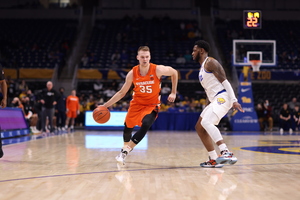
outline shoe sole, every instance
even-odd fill
[[[216,161],[218,164],[228,164],[232,165],[236,163],[237,161],[236,157],[235,159],[227,158],[229,159],[226,159],[222,158],[221,160],[221,158],[217,158]]]
[[[221,164],[216,164],[218,165],[213,165],[201,166],[200,164],[201,167],[206,168],[221,168],[225,165]]]

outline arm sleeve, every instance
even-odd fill
[[[233,90],[231,85],[228,81],[227,79],[223,81],[222,84],[229,95],[230,99],[231,99],[232,103],[237,102],[237,98],[236,98]]]

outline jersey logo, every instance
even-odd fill
[[[217,103],[220,105],[225,103],[226,102],[224,98],[217,98]]]
[[[203,76],[201,74],[199,77],[200,83],[203,79]]]

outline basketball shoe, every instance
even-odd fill
[[[119,155],[117,156],[116,157],[117,162],[120,164],[125,165],[125,161],[126,157],[128,154],[128,152],[123,150],[122,148],[121,151]]]
[[[233,153],[228,151],[229,150],[223,150],[225,151],[221,151],[221,155],[216,159],[216,162],[219,164],[230,164],[232,165],[236,163],[237,161],[237,159],[234,155],[233,157]]]
[[[201,167],[210,168],[221,168],[225,165],[222,164],[219,164],[215,161],[217,160],[214,160],[209,157],[209,160],[205,162],[201,163],[200,164]]]

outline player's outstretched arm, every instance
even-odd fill
[[[103,104],[105,107],[109,107],[113,105],[113,104],[117,102],[124,97],[130,88],[132,84],[133,78],[133,74],[132,69],[131,72],[130,70],[126,76],[125,82],[121,89],[112,97],[107,102]]]
[[[210,59],[212,60],[209,60],[206,66],[206,70],[212,72],[215,76],[222,84],[229,95],[232,103],[232,107],[235,109],[239,110],[240,112],[244,112],[244,111],[241,106],[238,102],[237,98],[236,98],[233,90],[231,85],[227,79],[226,76],[225,72],[223,68],[220,63],[216,60],[214,59]]]
[[[159,79],[162,76],[171,76],[172,86],[172,90],[169,96],[168,97],[168,101],[173,102],[175,101],[176,97],[177,90],[178,78],[178,71],[173,68],[169,66],[159,65],[158,64],[156,71],[156,73]]]

